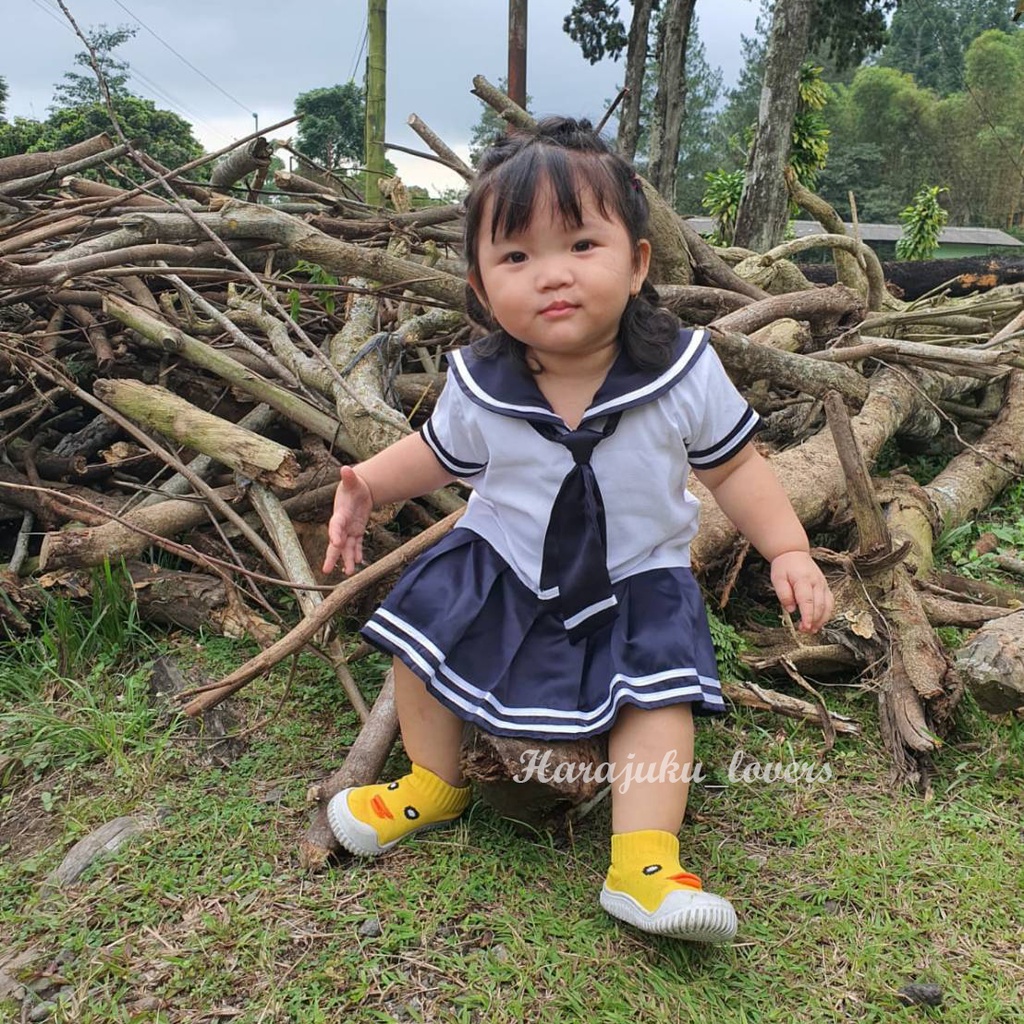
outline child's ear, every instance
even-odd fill
[[[639,239],[636,245],[630,291],[632,295],[637,295],[649,272],[651,259],[651,245],[648,239]]]
[[[475,271],[470,271],[467,276],[467,281],[480,303],[485,309],[490,307],[479,275]]]

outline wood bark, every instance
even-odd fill
[[[181,444],[211,456],[245,476],[274,486],[289,488],[293,486],[298,472],[298,464],[291,450],[277,443],[201,410],[162,387],[129,380],[98,380],[94,386],[96,396],[138,423],[151,428]]]
[[[40,552],[40,569],[45,572],[71,568],[85,568],[102,565],[105,560],[133,559],[139,556],[153,544],[153,537],[173,538],[208,521],[212,512],[205,503],[195,500],[168,500],[158,504],[128,511],[120,517],[121,521],[103,520],[97,525],[82,529],[68,529],[46,533]],[[227,499],[237,498],[237,488],[229,487],[219,491]]]
[[[808,49],[813,0],[777,0],[773,14],[754,141],[748,160],[744,189],[737,214],[734,244],[761,252],[767,251],[782,240],[788,216],[789,197],[783,175],[790,154],[792,129],[797,108],[800,70]]]
[[[648,43],[651,17],[655,0],[635,0],[627,41],[625,72],[625,85],[627,92],[620,109],[619,123],[617,135],[617,150],[624,159],[633,163],[639,139],[639,126],[641,102],[648,55]]]
[[[103,133],[61,150],[13,155],[0,159],[0,182],[6,182],[18,178],[24,178],[60,167],[111,149],[114,143],[106,133]]]
[[[984,624],[956,654],[956,666],[980,707],[991,714],[1003,714],[1024,708],[1024,612],[1019,611]]]
[[[654,186],[669,206],[674,208],[681,131],[684,118],[687,89],[686,70],[686,54],[695,4],[695,0],[668,0],[661,13],[658,56],[659,70],[658,83],[655,97],[649,159],[649,175]]]
[[[274,151],[265,138],[261,136],[232,150],[216,163],[211,173],[210,184],[214,190],[226,190],[250,173],[268,168]]]

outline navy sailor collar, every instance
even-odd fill
[[[480,357],[466,347],[448,353],[449,364],[456,380],[468,398],[476,404],[500,415],[540,422],[562,424],[562,420],[552,409],[527,368],[507,355]],[[621,350],[601,386],[581,419],[581,426],[589,420],[655,401],[677,384],[690,370],[708,343],[708,331],[682,329],[673,343],[672,363],[664,370],[643,370],[634,366]]]

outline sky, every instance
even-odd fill
[[[64,0],[83,31],[100,25],[136,27],[137,35],[117,51],[131,66],[130,90],[182,115],[207,150],[218,149],[255,129],[290,117],[298,93],[363,77],[366,0],[328,0],[319,4],[289,5],[276,0],[173,0]],[[388,0],[387,141],[420,150],[426,147],[405,122],[414,112],[459,153],[466,157],[472,127],[479,119],[482,104],[471,92],[473,75],[482,74],[495,84],[507,69],[507,0]],[[532,0],[529,6],[527,87],[535,114],[586,116],[596,123],[622,83],[625,65],[607,59],[591,67],[561,27],[572,0]],[[7,117],[45,118],[55,85],[82,48],[54,0],[3,0],[3,22],[21,46],[0,45],[0,74],[8,84]],[[710,66],[721,68],[727,88],[740,74],[740,36],[753,34],[758,0],[698,0],[696,11]],[[434,163],[392,151],[388,154],[405,182],[437,190],[462,184],[459,178]],[[291,127],[271,134],[283,139],[296,130]],[[631,6],[622,0],[621,6],[627,17]]]

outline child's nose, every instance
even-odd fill
[[[572,279],[572,269],[569,261],[559,257],[551,257],[540,262],[538,269],[538,286],[544,289],[550,289],[562,287]]]

